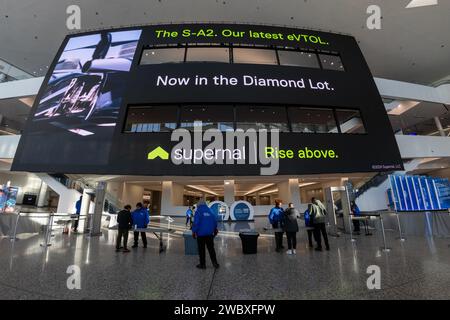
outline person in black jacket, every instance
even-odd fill
[[[286,253],[289,255],[296,254],[296,245],[297,241],[296,236],[299,229],[297,218],[299,218],[299,213],[292,203],[289,203],[288,208],[284,211],[283,222],[283,229],[286,233],[287,241],[288,245],[288,249]]]
[[[129,231],[131,228],[132,224],[131,209],[131,205],[126,205],[123,210],[121,210],[118,214],[117,220],[118,224],[118,233],[116,245],[116,252],[119,252],[121,248],[120,246],[122,237],[123,237],[123,252],[130,252],[130,251],[127,247],[128,235]]]

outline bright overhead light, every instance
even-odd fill
[[[260,195],[265,195],[274,193],[278,192],[278,189],[272,189],[274,190],[265,191],[267,192],[260,193]]]
[[[308,182],[304,183],[300,183],[299,186],[300,187],[304,187],[310,185],[317,184],[317,182]]]
[[[422,7],[427,6],[438,5],[438,0],[413,0],[405,7],[407,8],[411,8]]]
[[[274,183],[269,183],[271,184],[267,184],[260,187],[258,187],[244,194],[245,196],[253,193],[257,192],[266,188],[274,185]]]
[[[216,193],[211,190],[192,185],[186,185],[187,187],[198,190],[199,191],[200,191],[211,194],[217,196],[218,196],[220,195]]]
[[[99,123],[101,124],[97,124],[97,126],[102,127],[109,127],[116,126],[116,123]]]

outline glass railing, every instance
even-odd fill
[[[0,60],[0,83],[18,80],[22,80],[31,78],[34,76],[24,71],[1,59]]]

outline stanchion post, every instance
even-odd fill
[[[402,240],[402,242],[406,240],[403,236],[402,229],[401,230],[401,225],[400,221],[399,214],[398,212],[394,213],[396,214],[398,224],[399,234],[399,238],[401,242]]]
[[[17,240],[16,236],[17,232],[17,229],[20,217],[20,212],[18,212],[18,213],[15,224],[13,233],[10,237],[10,241],[15,241]]]
[[[382,215],[382,213],[380,213],[380,220],[382,232],[383,239],[383,243],[384,247],[382,249],[384,252],[388,252],[392,250],[391,249],[387,247],[386,240],[384,225]]]
[[[353,238],[352,223],[352,219],[350,214],[349,216],[349,227],[350,225],[349,229],[350,229],[351,242],[356,242],[356,239]]]
[[[50,213],[47,228],[45,235],[45,242],[40,245],[44,247],[51,246],[50,240],[51,236],[53,221],[53,213]]]

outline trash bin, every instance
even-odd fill
[[[253,230],[242,230],[239,234],[240,239],[241,237],[242,245],[242,249],[244,254],[256,254],[257,252],[257,240],[259,236],[259,233]]]
[[[185,243],[185,255],[198,255],[198,249],[197,240],[193,238],[191,230],[187,230],[183,232],[183,235]]]

